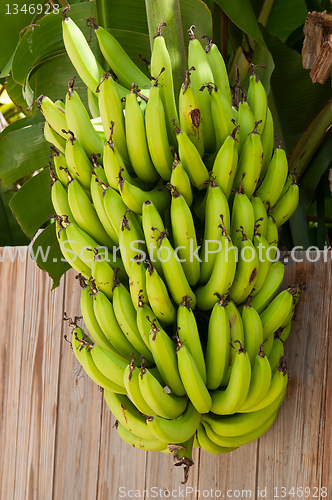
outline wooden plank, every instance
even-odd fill
[[[24,313],[26,269],[26,259],[23,254],[22,260],[17,258],[11,262],[8,254],[4,255],[4,248],[0,249],[3,259],[0,265],[0,290],[1,304],[0,327],[0,374],[1,378],[0,393],[0,498],[7,499],[14,498],[15,471],[17,452],[17,441],[18,407],[20,382]],[[12,247],[12,252],[16,251],[16,247]]]
[[[146,488],[151,495],[160,489],[160,498],[169,496],[171,498],[181,497],[187,491],[187,498],[190,498],[191,493],[193,496],[198,486],[198,482],[200,466],[200,449],[193,449],[193,460],[194,464],[190,469],[187,483],[183,486],[184,476],[184,471],[183,466],[175,466],[174,461],[173,454],[155,453],[151,452],[147,453],[146,482]]]
[[[20,389],[18,402],[19,406],[15,484],[15,498],[24,499],[38,499],[47,500],[52,498],[53,468],[55,448],[56,413],[58,392],[58,379],[61,326],[58,321],[63,305],[63,284],[51,293],[51,281],[46,273],[42,272],[29,257],[27,263],[26,286],[24,317]]]
[[[325,264],[321,261],[318,265],[307,260],[301,263],[291,262],[287,265],[284,282],[285,286],[306,280],[306,290],[302,295],[290,337],[285,345],[285,352],[289,353],[288,369],[290,377],[287,394],[276,422],[267,435],[263,436],[260,441],[258,461],[258,486],[262,489],[266,487],[268,499],[277,494],[281,497],[286,490],[287,498],[293,498],[289,492],[294,488],[296,493],[298,487],[311,488],[310,498],[314,497],[315,489],[321,486],[323,444],[321,432],[324,417],[322,402],[325,393],[328,326],[328,313],[331,301],[330,294],[322,291],[331,289],[331,263]],[[304,257],[304,253],[299,252],[299,258]]]
[[[102,395],[97,385],[89,379],[78,362],[68,343],[63,338],[63,334],[67,334],[70,339],[70,329],[63,320],[64,310],[70,317],[80,316],[80,289],[75,278],[76,272],[71,269],[66,275],[64,307],[58,317],[58,322],[62,325],[61,340],[61,356],[59,378],[58,418],[56,432],[56,437],[53,499],[92,500],[97,499],[97,494],[99,467]]]
[[[102,426],[101,439],[101,448],[99,468],[99,477],[98,500],[120,499],[124,492],[131,490],[143,491],[145,486],[146,455],[145,451],[133,448],[127,443],[121,440],[114,426],[116,420],[103,400]]]

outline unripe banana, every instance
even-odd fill
[[[244,192],[240,185],[239,191],[235,193],[233,206],[231,218],[231,229],[230,233],[231,239],[234,245],[240,250],[242,239],[242,235],[240,229],[242,227],[248,239],[252,240],[254,234],[255,218],[253,207],[248,197]]]
[[[182,194],[186,201],[189,208],[192,204],[193,200],[193,194],[190,179],[182,164],[178,159],[178,158],[175,152],[175,157],[174,159],[170,181],[171,184],[176,187],[178,191]]]
[[[130,93],[126,95],[125,114],[125,126],[128,151],[130,162],[137,176],[144,181],[149,182],[153,182],[157,180],[159,176],[152,162],[148,147],[143,112],[137,100],[136,91],[137,93],[137,88],[133,83]]]
[[[267,210],[268,209],[274,206],[278,200],[286,180],[288,172],[288,164],[286,154],[284,150],[280,148],[276,148],[271,161],[269,165],[265,176],[257,191],[257,195],[261,198]]]
[[[280,363],[280,359],[285,357],[284,356],[284,344],[283,342],[280,338],[276,337],[274,339],[272,348],[268,358],[269,363],[271,367],[272,376],[273,375],[277,369]]]
[[[148,427],[144,416],[137,412],[137,408],[126,395],[115,394],[105,389],[104,394],[105,402],[115,417],[124,427],[135,435],[148,440],[153,440],[154,436]]]
[[[139,297],[141,294],[145,297],[147,297],[146,286],[146,269],[141,258],[141,254],[134,257],[134,261],[131,266],[130,271],[129,278],[129,282],[130,292],[133,304],[137,311],[139,307]]]
[[[112,354],[100,346],[96,345],[90,350],[93,361],[100,371],[104,376],[108,378],[113,382],[125,388],[124,380],[124,371],[127,365],[127,361],[120,358]]]
[[[147,297],[154,314],[159,320],[165,324],[173,324],[176,319],[176,311],[169,295],[165,284],[163,280],[160,276],[156,268],[152,267],[152,262],[148,261],[149,266],[146,272],[146,287]]]
[[[270,163],[273,151],[275,137],[274,134],[274,129],[273,118],[270,110],[268,106],[267,113],[265,125],[261,138],[263,149],[263,159],[261,171],[261,178],[264,178],[269,164]]]
[[[200,256],[201,261],[201,282],[207,283],[213,271],[217,253],[220,248],[220,238],[225,230],[228,235],[230,231],[230,216],[229,205],[222,189],[217,184],[213,176],[207,190],[207,195],[205,209],[205,218],[204,239]]]
[[[227,315],[230,327],[230,340],[233,344],[235,340],[239,340],[243,346],[244,342],[244,329],[241,315],[238,309],[232,300],[227,299],[225,303],[225,308]],[[225,373],[221,382],[221,387],[226,387],[228,384],[232,368],[235,360],[235,356],[236,352],[234,349],[230,349],[229,361],[227,369]]]
[[[241,153],[237,170],[234,182],[235,187],[239,186],[240,182],[245,195],[246,194],[250,200],[254,192],[260,176],[263,156],[263,149],[260,136],[257,131],[257,129],[259,122],[255,122],[255,127],[248,136]]]
[[[119,183],[119,172],[121,171],[122,177],[131,183],[133,182],[131,177],[125,165],[121,155],[118,149],[115,145],[113,139],[113,131],[115,128],[115,123],[111,121],[111,129],[110,136],[107,142],[105,142],[104,149],[103,164],[108,183],[112,188],[118,191],[120,190]]]
[[[271,301],[274,296],[279,288],[282,282],[284,275],[284,264],[279,261],[275,261],[277,262],[272,263],[269,273],[264,284],[260,290],[253,298],[251,302],[251,307],[254,307],[259,314],[262,312]]]
[[[223,144],[220,148],[213,164],[213,174],[216,178],[216,182],[222,189],[227,199],[230,197],[231,191],[233,186],[238,164],[237,140],[235,136],[238,129],[236,126],[232,133],[225,140]]]
[[[195,362],[204,383],[206,383],[206,366],[197,324],[194,314],[187,300],[187,297],[184,297],[182,303],[179,305],[177,313],[177,334],[181,342],[185,342],[187,347]]]
[[[62,138],[66,139],[66,135],[63,131],[63,129],[67,130],[67,125],[65,112],[62,108],[58,106],[47,96],[42,95],[38,97],[37,102],[38,107],[41,111],[46,121],[55,132]]]
[[[230,356],[230,344],[231,340],[230,331],[230,324],[227,313],[225,308],[227,295],[222,297],[213,307],[209,321],[208,330],[208,337],[205,358],[206,362],[207,376],[206,384],[208,389],[217,389],[220,385],[228,369]]]
[[[242,227],[241,230],[243,237],[241,244],[236,271],[233,283],[231,287],[229,297],[237,304],[243,302],[250,294],[255,285],[259,272],[259,259],[255,248],[252,242],[247,237]]]
[[[147,347],[143,342],[137,327],[136,320],[136,311],[131,300],[130,294],[126,288],[115,279],[115,286],[113,294],[113,307],[115,315],[120,327],[130,343],[141,354],[149,361],[154,361],[151,353]]]
[[[68,240],[66,229],[65,229],[58,220],[55,228],[56,232],[56,236],[59,243],[60,249],[65,259],[71,266],[73,268],[79,273],[84,276],[84,278],[88,279],[91,273],[90,268],[83,260],[79,258],[77,254],[73,251],[71,246]]]
[[[127,218],[127,212],[130,210],[127,210],[124,215],[122,219],[121,229],[119,233],[119,243],[120,251],[124,267],[125,267],[126,272],[130,277],[131,269],[133,264],[138,261],[143,262],[146,257],[146,250],[144,238],[142,231],[137,229],[133,223]],[[138,254],[140,254],[138,258]]]
[[[151,75],[155,80],[157,77],[160,85],[160,96],[164,107],[166,120],[166,125],[168,133],[168,139],[171,144],[175,146],[176,144],[172,122],[173,119],[178,121],[178,116],[174,93],[173,80],[171,61],[165,42],[164,38],[161,34],[161,28],[167,24],[163,22],[159,24],[156,35],[153,40],[153,44],[151,58],[151,63],[150,67]],[[163,67],[165,70],[160,74]]]
[[[44,127],[42,128],[44,135],[45,139],[54,146],[62,153],[65,153],[65,140],[52,129],[48,122],[45,122]]]
[[[50,175],[52,180],[51,189],[51,197],[53,206],[57,215],[61,216],[62,215],[67,215],[69,222],[74,222],[74,217],[71,211],[68,201],[68,195],[66,189],[62,184],[55,176],[53,169],[50,166]],[[49,166],[51,165],[49,162]]]
[[[126,140],[125,129],[125,121],[122,107],[121,98],[119,95],[116,84],[111,75],[107,74],[104,74],[103,79],[99,84],[97,89],[99,109],[105,135],[107,135],[111,127],[112,127],[111,131],[115,146],[121,157],[128,165],[129,162],[129,158]]]
[[[139,388],[144,399],[152,409],[152,413],[148,415],[157,415],[169,419],[175,419],[181,416],[185,410],[187,405],[187,400],[172,393],[167,393],[155,377],[142,365],[139,377]]]
[[[158,416],[149,418],[147,420],[147,425],[150,432],[158,439],[171,443],[182,443],[188,440],[193,436],[199,425],[201,417],[200,413],[195,409],[192,403],[189,400],[186,410],[180,418],[175,420],[168,420]]]
[[[158,86],[159,77],[149,91],[149,99],[146,106],[145,115],[145,123],[148,146],[151,158],[155,168],[163,180],[168,181],[170,180],[173,160],[169,145],[164,107],[160,96],[161,90]]]
[[[148,318],[151,322],[150,341],[150,346],[152,354],[160,375],[172,392],[178,396],[183,396],[186,392],[179,371],[175,344],[170,338],[164,330],[156,326],[155,318]]]
[[[239,131],[239,143],[238,150],[239,156],[241,155],[244,145],[250,133],[254,130],[255,126],[255,120],[253,114],[249,105],[247,101],[243,100],[239,102],[238,111],[237,122],[240,128]]]
[[[259,223],[259,233],[262,237],[266,238],[267,236],[268,222],[268,217],[263,203],[261,199],[257,194],[257,191],[255,191],[252,196],[251,201],[250,199],[254,212],[254,216],[255,224]]]
[[[94,25],[93,27],[95,31],[101,51],[106,60],[118,78],[120,84],[129,89],[134,81],[139,87],[146,87],[150,85],[150,82],[148,78],[135,64],[130,58],[115,38],[107,30],[100,26]]]
[[[208,42],[206,46],[205,50],[207,54],[207,59],[210,65],[213,75],[213,80],[227,100],[232,107],[232,102],[230,86],[227,71],[226,65],[224,59],[219,50],[216,44],[213,43],[213,40],[206,36],[201,38],[208,38]]]
[[[167,208],[169,204],[169,195],[166,191],[161,181],[159,181],[153,189],[149,191],[144,191],[123,178],[122,176],[122,172],[119,172],[119,178],[120,194],[126,206],[135,213],[141,215],[143,203],[146,201],[152,201],[160,213],[163,213]]]
[[[173,121],[176,133],[176,137],[178,142],[179,148],[179,156],[183,166],[188,175],[193,186],[199,189],[203,189],[206,183],[209,179],[209,174],[207,169],[198,151],[195,146],[190,140],[185,132],[180,130],[175,124],[175,121]]]
[[[217,255],[212,273],[206,285],[199,287],[196,291],[197,305],[199,309],[206,310],[211,309],[218,300],[218,296],[224,295],[231,287],[235,277],[236,267],[236,248],[232,245],[232,241],[227,235],[225,229],[223,229],[223,233],[220,239],[220,248]]]
[[[280,197],[276,204],[269,213],[269,214],[274,220],[277,226],[278,227],[285,223],[293,214],[298,206],[299,200],[299,186],[295,183],[293,183],[282,197]]]
[[[93,249],[95,254],[92,263],[91,270],[91,274],[95,282],[97,288],[111,301],[113,297],[113,285],[114,271],[107,259],[107,255],[102,255],[99,249]]]
[[[77,92],[73,90],[74,82],[74,78],[68,83],[69,89],[66,98],[65,110],[68,129],[72,131],[89,157],[92,154],[100,154],[102,159],[104,143],[95,130],[91,122],[88,114]]]
[[[196,70],[193,67],[186,71],[185,80],[181,87],[179,99],[179,110],[180,128],[184,131],[200,153],[202,158],[204,154],[204,142],[203,129],[201,119],[201,113],[197,96],[192,86],[189,81],[190,72]]]
[[[205,427],[204,425],[200,423],[198,428],[196,432],[197,436],[197,439],[201,448],[205,450],[207,452],[213,454],[221,454],[228,453],[238,448],[234,447],[223,447],[219,446],[212,441],[208,436],[206,432]]]
[[[240,409],[242,411],[250,408],[257,405],[264,399],[268,392],[270,387],[272,374],[269,359],[264,355],[263,350],[263,344],[260,345],[259,353],[255,357],[254,365],[252,370],[251,381],[248,394],[244,404]]]
[[[151,439],[147,439],[137,436],[130,431],[120,423],[117,423],[117,429],[118,433],[122,440],[123,440],[135,448],[147,451],[163,451],[167,450],[167,443],[155,438]]]
[[[242,314],[242,319],[244,330],[244,346],[248,354],[250,361],[252,370],[255,364],[256,358],[260,351],[260,347],[263,342],[263,328],[261,319],[259,315],[255,309],[250,306],[250,295],[243,309]]]
[[[171,205],[170,214],[173,238],[175,248],[178,248],[178,255],[180,260],[189,285],[194,286],[198,281],[200,277],[200,261],[198,256],[198,252],[200,248],[197,244],[196,232],[193,218],[189,207],[186,202],[185,198],[178,192],[175,186],[168,184],[168,186],[171,192]],[[228,208],[227,200],[225,201]]]
[[[216,391],[211,391],[212,403],[211,411],[219,415],[223,415],[232,414],[238,411],[244,403],[248,393],[250,385],[251,373],[251,367],[249,357],[239,341],[235,340],[232,346],[235,350],[234,343],[239,343],[240,348],[236,348],[237,352],[235,355],[235,359],[228,384],[226,389],[222,391],[214,390]]]
[[[256,224],[255,229],[255,233],[253,239],[253,243],[257,252],[259,259],[259,271],[258,276],[256,280],[254,289],[252,292],[252,296],[255,296],[261,289],[266,281],[268,275],[271,267],[272,262],[269,253],[269,245],[266,239],[258,232],[260,229],[259,224]]]
[[[73,65],[80,77],[89,89],[94,93],[96,93],[96,89],[99,83],[100,78],[104,72],[103,70],[97,61],[84,35],[72,19],[66,17],[63,12],[63,20],[62,27],[63,39],[66,51]],[[69,10],[67,5],[67,11]]]
[[[211,397],[200,374],[199,370],[188,348],[178,338],[177,355],[179,372],[184,386],[190,400],[193,405],[199,413],[207,413],[211,410],[212,402]]]
[[[204,144],[205,152],[214,152],[216,148],[214,125],[213,125],[211,109],[211,98],[208,92],[200,92],[200,88],[210,82],[213,82],[213,74],[205,52],[199,40],[195,38],[193,30],[196,26],[192,25],[188,31],[189,35],[188,60],[188,68],[194,67],[196,71],[192,71],[190,79],[198,100],[204,136]]]
[[[226,97],[222,93],[214,83],[208,83],[200,88],[203,94],[206,94],[205,87],[211,98],[211,111],[212,119],[216,141],[216,151],[219,151],[225,140],[232,132],[236,116],[232,107]],[[204,120],[203,122],[203,130],[204,128]]]
[[[258,133],[262,134],[265,126],[267,114],[267,97],[266,92],[258,76],[254,74],[249,78],[249,85],[247,97],[247,100],[251,108],[256,122],[260,122],[257,129]]]
[[[62,171],[67,167],[70,174],[74,179],[78,181],[83,188],[88,191],[90,190],[91,176],[92,169],[92,165],[86,153],[81,145],[72,132],[69,129],[68,134],[71,136],[66,140],[65,153],[66,164],[62,165]]]
[[[131,354],[131,360],[124,371],[124,381],[125,387],[130,398],[141,414],[146,415],[155,415],[155,413],[151,407],[147,403],[141,393],[139,380],[140,378],[140,369],[135,364],[135,357]]]
[[[65,173],[64,169],[68,167],[65,156],[64,154],[59,152],[53,148],[52,151],[54,154],[54,161],[55,171],[58,178],[64,186],[67,186],[68,180],[67,174]]]

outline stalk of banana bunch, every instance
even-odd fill
[[[112,71],[106,73],[96,61],[82,33],[69,17],[67,8],[64,13],[63,30],[66,50],[77,72],[94,97],[95,111],[99,108],[101,129],[98,134],[71,80],[64,107],[45,96],[39,96],[38,105],[45,119],[45,137],[52,145],[54,166],[49,162],[56,234],[63,256],[79,274],[81,287],[81,309],[88,334],[72,321],[72,350],[88,376],[103,389],[106,403],[118,421],[117,429],[121,438],[130,445],[149,451],[173,452],[188,471],[192,463],[192,447],[197,446],[212,454],[228,453],[258,438],[273,425],[287,390],[288,376],[284,344],[290,333],[295,308],[302,288],[301,284],[279,291],[284,275],[284,263],[275,259],[279,227],[292,216],[298,203],[299,189],[293,178],[288,178],[287,157],[280,146],[273,151],[273,121],[263,85],[254,73],[250,78],[247,96],[233,109],[226,67],[215,44],[209,39],[205,50],[194,34],[194,25],[189,30],[188,65],[177,108],[175,103],[171,61],[161,29],[167,29],[164,22],[158,26],[152,49],[151,80],[138,68],[111,34],[91,20],[100,48]]]

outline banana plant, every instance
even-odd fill
[[[212,38],[222,52],[235,93],[241,87],[247,90],[252,64],[268,93],[277,135],[289,157],[291,168],[299,175],[300,189],[300,205],[293,217],[283,228],[282,245],[289,248],[296,244],[305,247],[317,244],[322,248],[327,237],[324,233],[332,232],[331,220],[328,216],[331,204],[327,178],[332,156],[330,131],[325,131],[332,122],[331,100],[332,94],[330,82],[323,84],[312,84],[309,73],[302,65],[303,25],[310,10],[322,11],[332,7],[324,0],[309,1],[259,0],[172,0],[166,3],[162,0],[98,0],[94,1],[72,1],[70,15],[82,31],[102,68],[107,71],[108,66],[100,50],[94,31],[85,20],[93,18],[117,39],[131,58],[148,77],[149,72],[145,63],[150,61],[152,41],[159,23],[166,22],[165,35],[167,46],[171,55],[174,80],[179,89],[183,81],[189,37],[188,30],[192,24],[196,26],[195,35],[206,47],[206,37]],[[0,177],[3,190],[7,190],[6,198],[0,192],[5,223],[1,227],[0,244],[24,244],[43,228],[33,245],[50,248],[49,259],[37,258],[37,264],[49,273],[56,287],[67,266],[53,262],[61,257],[50,217],[52,213],[48,167],[50,150],[42,131],[44,119],[35,102],[38,96],[44,94],[54,100],[63,98],[67,91],[68,82],[76,73],[65,51],[62,36],[62,20],[61,11],[68,2],[59,0],[52,12],[45,0],[34,8],[26,9],[24,0],[16,0],[17,13],[9,10],[15,8],[8,4],[0,40],[3,50],[0,55],[0,83],[4,83],[9,96],[25,117],[8,125],[0,134]],[[76,87],[84,104],[88,107],[88,97],[83,82],[76,78]],[[13,232],[11,238],[6,237],[15,216],[23,232]],[[8,190],[17,183],[21,186],[9,200],[10,213],[8,207]]]

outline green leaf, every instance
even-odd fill
[[[12,63],[12,75],[15,81],[23,86],[31,70],[41,61],[51,54],[59,52],[64,52],[64,46],[62,36],[62,17],[60,12],[57,14],[48,14],[38,21],[39,26],[29,30],[23,35],[16,49]],[[86,18],[90,17],[95,15],[95,6],[94,2],[85,2],[73,6],[70,11],[69,15],[84,33],[87,39],[90,35],[90,29],[86,25]],[[97,49],[97,43],[90,47]]]
[[[0,67],[1,71],[5,68],[8,62],[11,58],[13,54],[20,37],[20,31],[25,27],[30,24],[33,18],[33,14],[29,15],[20,10],[25,5],[30,5],[24,0],[15,0],[15,3],[5,2],[1,2],[0,9],[0,19],[2,20],[0,34],[0,44],[1,48],[0,55]],[[15,13],[16,9],[15,5],[17,5],[17,13]]]
[[[40,233],[34,242],[31,249],[31,256],[42,270],[48,272],[49,276],[52,278],[53,282],[52,290],[58,286],[59,286],[61,277],[66,271],[70,269],[70,265],[65,261],[61,252],[59,244],[56,235],[56,229],[54,221]]]
[[[35,124],[33,119],[29,118],[25,118],[6,128],[4,132],[0,136],[0,179],[4,187],[32,173],[36,170],[47,165],[47,157],[49,153],[50,144],[46,141],[42,132],[41,127],[44,121]]]
[[[99,21],[105,28],[110,29],[123,30],[141,33],[147,35],[149,34],[144,0],[122,0],[121,2],[105,0],[97,0],[97,8]]]
[[[274,5],[266,26],[267,31],[273,36],[277,36],[284,43],[293,31],[304,23],[308,13],[306,5],[304,0],[292,0],[292,3],[287,0],[277,0]]]
[[[54,213],[54,210],[51,199],[49,170],[45,169],[27,181],[23,185],[10,200],[10,206],[18,221],[22,229],[28,237],[32,238],[40,227],[46,222],[48,221],[48,217]]]
[[[332,130],[330,130],[312,159],[309,164],[302,177],[300,183],[300,203],[302,210],[306,213],[309,209],[314,199],[316,189],[322,177],[331,164],[332,158]]]
[[[260,31],[255,15],[254,11],[251,4],[249,0],[215,0],[220,6],[232,22],[248,35],[263,45],[265,45],[265,42]]]
[[[314,84],[313,85],[309,75],[310,71],[303,68],[301,55],[297,52],[289,48],[276,37],[272,37],[262,28],[267,45],[275,64],[275,68],[271,78],[271,85],[275,106],[272,111],[275,122],[280,122],[281,131],[284,141],[282,145],[286,150],[287,154],[289,154],[295,143],[305,129],[332,96],[332,92],[329,80],[324,85]]]
[[[14,188],[13,186],[9,186],[5,189],[0,184],[0,247],[9,246],[16,246],[27,245],[29,244],[29,240],[22,231],[9,206],[9,202],[12,196],[13,196]]]

